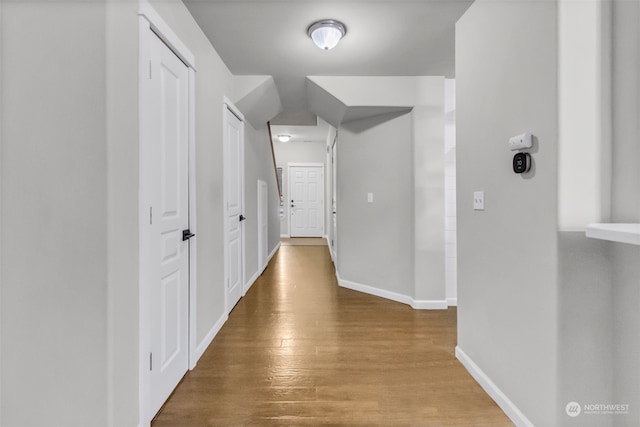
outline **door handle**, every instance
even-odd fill
[[[240,222],[245,220],[248,218],[244,217],[241,213],[239,216],[239,220]]]
[[[185,241],[190,239],[190,238],[195,236],[195,234],[191,233],[189,229],[185,229],[187,230],[183,230],[182,235],[182,240]]]

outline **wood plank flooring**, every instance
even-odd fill
[[[338,287],[327,246],[282,246],[265,272],[231,313],[229,319],[193,371],[189,372],[153,422],[152,427],[315,425],[351,426],[361,425],[408,426],[513,426],[511,422],[470,376],[454,356],[456,340],[456,310],[430,311],[413,310],[408,306]]]
[[[290,245],[295,245],[293,246],[302,245],[310,245],[327,246],[327,241],[323,238],[303,238],[295,237],[293,238],[281,238],[281,245],[285,246]]]

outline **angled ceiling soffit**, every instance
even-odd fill
[[[389,114],[401,114],[409,111],[415,106],[441,106],[444,98],[444,76],[308,76],[306,81],[309,110],[321,117],[337,128],[340,124],[362,119]]]
[[[255,129],[265,126],[267,122],[277,116],[282,110],[282,103],[279,94],[272,76],[234,76],[234,93],[235,91],[234,103],[245,116]]]

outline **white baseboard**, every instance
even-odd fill
[[[412,299],[410,304],[412,308],[416,309],[429,310],[446,310],[448,307],[446,300],[414,300]]]
[[[376,288],[366,285],[342,279],[337,272],[338,284],[342,287],[376,296],[402,303],[410,305],[413,302],[411,298],[405,295],[400,294],[389,291]]]
[[[447,305],[446,300],[415,300],[409,296],[373,287],[342,279],[336,269],[337,278],[339,286],[349,289],[369,294],[394,301],[406,304],[415,309],[423,309],[427,310],[442,309],[446,309]]]
[[[229,317],[225,314],[219,318],[219,319],[213,326],[202,341],[196,348],[196,356],[194,364],[190,368],[191,370],[194,369],[197,362],[201,357]]]
[[[258,277],[262,275],[268,266],[269,263],[279,248],[280,248],[281,244],[279,241],[277,244],[268,256],[268,257],[265,264],[260,268],[258,273]]]
[[[470,358],[460,347],[456,346],[455,353],[457,358],[478,383],[514,423],[517,427],[534,427],[534,425],[518,408],[491,380]]]
[[[261,270],[257,270],[253,275],[245,284],[243,288],[243,297],[245,296],[248,291],[258,278],[261,274]]]
[[[290,238],[290,235],[288,234],[281,234],[280,237],[283,238]]]
[[[328,246],[331,258],[331,259],[335,266],[336,261],[334,251],[329,238],[328,236],[324,236],[326,237],[327,245]]]
[[[448,297],[446,300],[447,306],[457,306],[457,296],[456,298],[452,298]]]
[[[267,262],[267,266],[268,264],[277,251],[281,246],[281,242],[278,242],[277,244],[271,252],[268,257]],[[265,267],[266,269],[266,266]]]
[[[268,265],[268,260],[267,263],[263,266],[259,268],[258,273],[258,277],[262,275],[266,269]]]

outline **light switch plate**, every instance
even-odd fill
[[[373,193],[368,193],[367,195],[367,199],[368,203],[373,203]]]
[[[473,193],[473,204],[474,210],[484,210],[484,191],[477,191]]]

